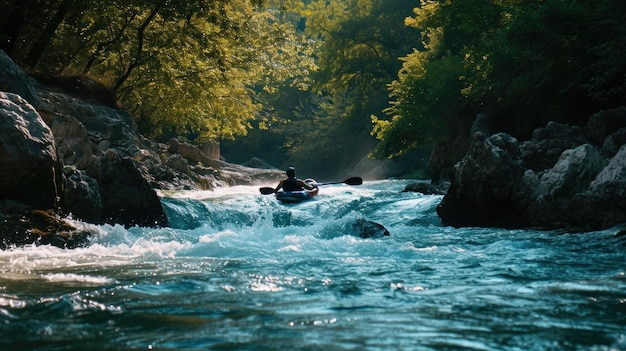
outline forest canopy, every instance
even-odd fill
[[[177,136],[199,144],[209,140],[223,142],[236,162],[256,155],[277,166],[298,165],[300,170],[329,176],[369,155],[382,159],[406,157],[415,164],[434,144],[467,133],[477,115],[486,115],[493,131],[506,131],[521,139],[529,136],[533,129],[551,120],[575,124],[584,123],[593,112],[626,104],[626,1],[552,0],[138,0],[92,2],[85,0],[0,0],[4,10],[0,16],[0,47],[29,72],[41,77],[86,77],[99,83],[113,94],[115,102],[132,113],[142,133],[159,141]]]
[[[470,0],[448,1],[422,1],[405,24],[421,29],[425,50],[416,51],[402,58],[403,64],[396,79],[390,85],[390,105],[385,111],[387,118],[373,117],[375,134],[381,141],[374,153],[378,157],[398,156],[413,148],[426,146],[459,130],[458,126],[470,125],[477,114],[487,115],[495,131],[506,131],[518,137],[528,137],[532,130],[551,120],[578,124],[583,123],[595,111],[626,104],[626,31],[623,24],[626,19],[626,2],[618,0],[597,1],[577,0]]]
[[[306,74],[313,63],[307,42],[297,35],[292,25],[278,18],[279,13],[266,9],[263,0],[139,0],[111,1],[63,0],[32,0],[4,1],[5,16],[1,41],[3,50],[29,71],[46,76],[89,76],[114,91],[121,105],[133,114],[143,132],[152,137],[174,135],[203,140],[220,140],[246,134],[251,120],[258,116],[264,107],[254,89],[271,90],[282,84],[306,86]]]

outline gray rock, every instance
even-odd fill
[[[354,221],[351,226],[354,234],[359,237],[364,238],[382,238],[390,235],[389,231],[381,224],[371,221],[365,219],[359,218]]]
[[[55,141],[51,131],[34,108],[17,94],[0,92],[0,197],[15,200],[39,209],[56,209],[61,195],[59,191],[62,185],[61,165],[57,157]]]
[[[80,170],[73,166],[65,166],[63,171],[66,178],[65,195],[66,211],[74,218],[93,223],[99,223],[103,221],[103,210],[99,187],[97,181],[93,178],[86,175],[84,171]]]
[[[518,149],[512,137],[501,134],[486,138],[477,132],[467,155],[456,165],[454,181],[436,210],[444,225],[463,226],[535,227],[546,229],[563,228],[574,231],[584,230],[588,231],[604,229],[626,221],[626,113],[626,107],[610,111],[604,111],[593,116],[585,128],[569,126],[551,122],[546,127],[536,130],[531,140],[522,143]]]
[[[103,221],[112,224],[118,223],[127,226],[136,225],[150,227],[167,226],[167,218],[159,198],[154,190],[140,172],[137,164],[130,157],[122,157],[119,152],[110,149],[101,158],[98,163],[94,163],[86,171],[87,175],[95,179],[99,185],[103,211]]]
[[[9,56],[2,50],[0,50],[0,91],[14,93],[20,96],[28,102],[32,107],[39,108],[40,101],[37,92],[38,83],[31,77],[27,75],[21,67],[15,64]]]
[[[523,187],[523,180],[526,169],[523,167],[517,140],[509,135],[502,133],[487,137],[479,132],[475,134],[467,156],[455,166],[455,178],[439,206],[437,211],[444,225],[459,226],[506,226],[517,221],[517,203],[519,199],[519,193]]]
[[[420,193],[424,195],[444,195],[449,187],[449,182],[444,182],[439,185],[434,184],[425,182],[415,182],[406,185],[402,192],[411,192]]]
[[[538,172],[552,168],[558,160],[560,156],[565,150],[574,148],[583,144],[590,143],[589,139],[586,137],[585,132],[581,127],[567,125],[554,122],[549,122],[546,127],[536,129],[533,133],[531,140],[521,143],[520,148],[520,153],[526,167]]]

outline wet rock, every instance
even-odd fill
[[[602,145],[607,137],[621,129],[626,127],[626,106],[611,110],[603,110],[591,116],[587,123],[586,127],[587,133],[592,142],[597,145]]]
[[[498,134],[488,137],[476,133],[468,154],[456,165],[454,182],[436,210],[444,225],[463,226],[532,227],[547,229],[563,228],[572,231],[588,231],[604,229],[626,222],[626,126],[626,107],[611,111],[603,111],[591,117],[586,127],[572,127],[551,122],[544,128],[537,129],[530,140],[518,145],[515,139],[505,134]]]
[[[517,203],[517,194],[522,187],[525,169],[522,163],[517,140],[509,135],[501,133],[487,137],[479,132],[475,134],[467,156],[455,167],[455,178],[443,200],[437,208],[437,212],[445,225],[460,226],[504,226],[516,222],[518,214]]]
[[[108,150],[99,161],[86,170],[86,174],[96,180],[100,189],[100,194],[102,203],[103,221],[112,224],[118,223],[127,226],[134,225],[152,227],[167,226],[167,219],[159,198],[148,182],[142,175],[134,161],[128,157],[122,157],[119,152]]]
[[[57,157],[56,146],[53,134],[37,112],[29,103],[16,94],[0,92],[0,193],[2,198],[16,200],[35,208],[46,209],[52,209],[57,208],[62,184],[61,165]]]
[[[65,193],[66,211],[74,218],[82,220],[91,223],[101,223],[103,220],[103,208],[100,194],[100,190],[97,181],[93,178],[86,175],[84,171],[80,170],[73,166],[66,166],[64,169],[64,175],[66,179]]]
[[[424,182],[415,182],[406,185],[404,190],[401,192],[413,192],[420,193],[424,195],[444,195],[449,187],[450,183],[448,182],[444,182],[440,185]]]
[[[360,218],[354,221],[351,225],[352,232],[357,236],[363,238],[381,238],[390,235],[390,232],[382,225],[378,223],[364,219]]]
[[[80,230],[70,224],[64,219],[60,217],[51,210],[47,211],[27,209],[21,209],[20,211],[9,213],[0,211],[0,249],[3,250],[13,247],[19,247],[27,245],[50,245],[69,249],[86,246],[92,233],[86,230]],[[11,208],[15,209],[20,206],[11,206],[4,201],[0,206],[0,208],[4,209]]]

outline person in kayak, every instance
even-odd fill
[[[281,180],[273,193],[277,193],[281,188],[285,191],[301,191],[305,189],[310,190],[315,189],[318,185],[307,183],[301,180],[296,178],[296,172],[294,167],[289,167],[286,171],[287,179]]]

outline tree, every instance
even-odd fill
[[[30,54],[16,54],[17,62],[28,63],[42,74],[89,75],[115,90],[123,107],[132,112],[144,134],[158,138],[174,133],[192,140],[218,140],[245,134],[261,109],[255,88],[271,90],[286,79],[297,85],[307,66],[306,54],[302,53],[306,48],[294,34],[292,25],[279,22],[273,12],[263,7],[265,1],[253,0],[132,0],[121,2],[90,2],[83,0],[75,0],[69,10],[66,5],[73,0],[60,0],[54,3],[54,11],[44,15],[38,14],[42,8],[38,2],[28,9],[25,16],[38,16],[45,19],[40,27],[30,26],[19,35],[28,39]],[[40,47],[31,45],[39,41],[48,43]]]
[[[391,101],[387,112],[388,118],[373,117],[376,124],[374,132],[381,142],[374,154],[379,157],[395,157],[423,144],[449,139],[460,131],[466,134],[477,113],[486,114],[492,122],[493,131],[506,131],[519,138],[529,137],[531,131],[551,120],[573,123],[583,123],[596,109],[614,107],[625,103],[624,99],[626,63],[623,58],[624,30],[619,23],[623,23],[626,6],[624,2],[615,0],[596,2],[581,0],[566,1],[552,0],[485,0],[445,1],[422,1],[422,6],[415,9],[415,17],[408,19],[406,24],[422,29],[425,51],[418,51],[406,56],[398,79],[390,85]]]
[[[401,65],[397,58],[411,52],[415,44],[419,44],[419,32],[414,28],[403,26],[404,18],[411,14],[412,4],[404,1],[376,0],[325,1],[316,0],[310,2],[303,13],[306,19],[306,32],[317,44],[315,53],[318,69],[312,74],[313,90],[319,97],[309,101],[318,103],[310,120],[303,120],[296,123],[301,134],[290,138],[290,163],[307,165],[309,169],[328,177],[351,166],[369,153],[376,142],[370,135],[371,126],[370,115],[380,113],[387,103],[386,86],[397,73]],[[317,159],[311,160],[307,155],[317,155]],[[309,137],[301,138],[303,131]]]

